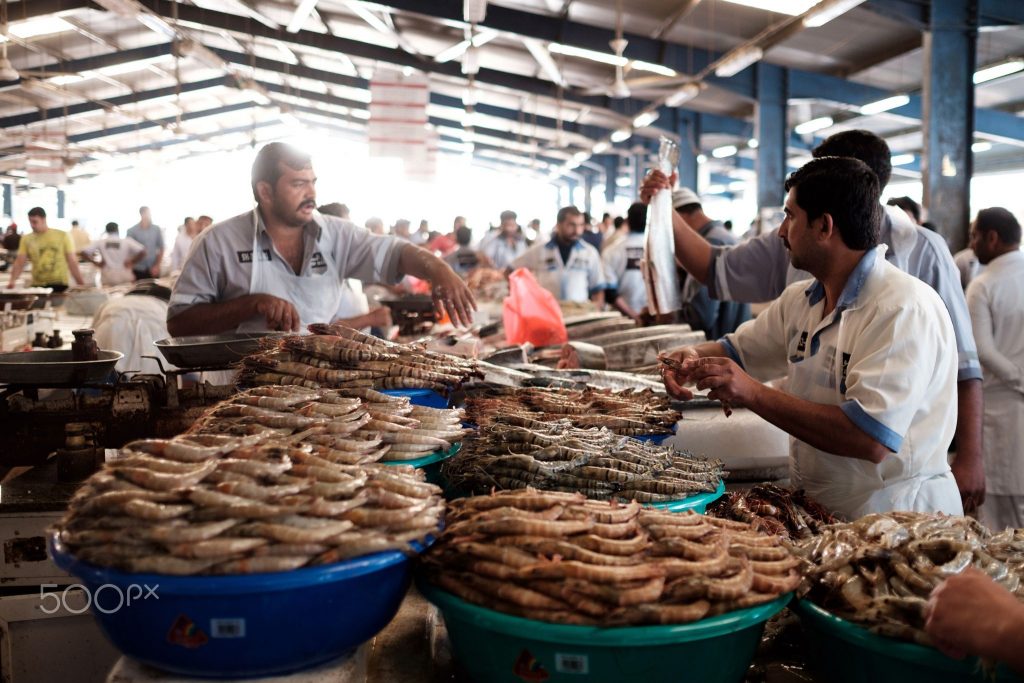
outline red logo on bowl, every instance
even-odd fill
[[[167,639],[172,644],[180,645],[189,649],[194,649],[206,644],[208,641],[208,636],[186,615],[183,614],[178,616],[167,635]]]
[[[548,679],[550,675],[529,651],[524,649],[520,654],[515,663],[513,669],[513,673],[522,680],[529,683],[540,682]]]

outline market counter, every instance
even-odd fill
[[[789,437],[786,433],[747,409],[738,408],[733,410],[730,417],[726,417],[721,406],[717,403],[704,405],[696,402],[693,407],[685,406],[682,419],[678,422],[676,433],[663,444],[687,451],[701,457],[716,458],[723,461],[724,467],[730,473],[728,481],[761,481],[782,479],[788,477]]]

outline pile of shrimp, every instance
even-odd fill
[[[826,526],[820,535],[800,541],[795,551],[806,562],[805,579],[800,592],[817,604],[843,618],[860,624],[877,634],[927,645],[933,644],[924,629],[927,603],[932,590],[946,578],[972,566],[986,573],[1024,601],[1024,530],[1012,528],[995,534],[970,517],[910,512],[892,512],[883,514],[871,514],[853,522]]]
[[[412,405],[408,397],[392,396],[367,388],[313,389],[295,386],[262,386],[246,390],[213,407],[192,426],[190,434],[245,434],[264,431],[290,436],[303,433],[300,442],[343,452],[334,458],[353,465],[379,461],[406,461],[416,459],[437,451],[448,451],[470,431],[462,428],[462,410],[433,408]]]
[[[388,389],[430,389],[441,392],[448,392],[475,377],[484,377],[473,361],[459,357],[431,351],[414,344],[399,344],[368,335],[338,323],[309,325],[310,334],[268,338],[265,349],[244,359],[238,381],[241,386],[275,385],[295,385],[309,388],[334,387]]]
[[[583,493],[589,498],[601,500],[617,499],[653,503],[672,501],[698,493],[715,491],[724,475],[721,461],[697,458],[686,453],[617,435],[606,429],[578,429],[568,420],[545,423],[513,415],[496,417],[467,440],[459,454],[443,463],[442,470],[448,482],[467,493],[485,493],[493,489],[520,489],[529,486],[545,490]]]
[[[411,544],[436,533],[445,507],[439,488],[424,481],[424,475],[413,467],[349,463],[341,452],[313,445],[298,445],[286,438],[267,433],[250,436],[188,435],[169,440],[143,440],[130,443],[78,489],[58,527],[61,540],[79,560],[132,572],[177,575],[277,572],[341,561],[370,553],[393,550],[414,554],[417,548]]]
[[[513,415],[542,422],[564,419],[581,428],[604,428],[619,435],[630,436],[670,434],[681,416],[679,412],[671,408],[667,396],[656,394],[650,390],[635,391],[629,389],[617,392],[608,389],[590,388],[579,390],[548,388],[499,388],[466,398],[467,418],[479,425],[484,425],[501,416]]]
[[[566,624],[613,626],[684,623],[768,602],[795,589],[801,580],[795,568],[800,564],[778,538],[753,531],[747,524],[686,513],[669,513],[643,508],[637,503],[594,502],[579,494],[551,493],[528,489],[450,501],[446,527],[438,542],[421,558],[427,580],[470,603],[529,619]]]

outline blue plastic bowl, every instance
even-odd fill
[[[343,656],[378,633],[393,619],[412,579],[410,558],[396,551],[374,554],[335,564],[283,572],[230,576],[176,576],[126,573],[76,560],[53,532],[49,535],[49,549],[55,565],[78,577],[93,598],[91,610],[110,641],[125,654],[161,670],[189,676],[221,678],[257,677],[289,673],[321,664]],[[118,595],[148,595],[145,586],[152,587],[157,598],[137,599],[118,608]]]
[[[440,450],[423,457],[411,460],[393,461],[386,461],[382,464],[389,465],[409,465],[419,469],[423,469],[425,473],[427,482],[445,488],[445,480],[441,472],[441,463],[451,457],[458,453],[461,448],[461,442],[454,444],[449,450],[445,451]]]
[[[393,390],[383,390],[382,393],[394,396],[403,396],[408,397],[413,405],[443,409],[449,408],[449,399],[445,396],[433,390],[427,389],[395,389]]]
[[[474,681],[481,683],[521,683],[525,681],[607,683],[638,681],[645,683],[737,683],[742,680],[756,651],[766,621],[785,607],[792,595],[787,594],[769,603],[687,624],[609,628],[555,624],[516,617],[470,604],[424,581],[418,581],[417,586],[426,598],[441,610],[450,638],[455,659]]]
[[[655,508],[673,512],[692,511],[699,514],[704,514],[707,506],[724,495],[725,491],[725,485],[724,480],[720,480],[719,484],[714,492],[702,493],[677,500],[658,503],[653,503],[645,504],[645,507]]]
[[[670,434],[649,434],[637,435],[630,437],[640,441],[650,442],[656,445],[663,445],[665,441],[666,441],[677,433],[678,424],[674,424]]]
[[[862,627],[836,616],[807,600],[794,600],[792,608],[804,624],[811,665],[831,683],[932,683],[938,681],[945,683],[999,683],[1023,680],[1001,664],[996,669],[994,678],[983,672],[976,656],[960,661],[948,657],[936,649],[877,635]]]

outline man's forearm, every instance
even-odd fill
[[[605,302],[605,293],[603,289],[598,290],[591,295],[590,300],[600,308],[604,306]]]
[[[616,309],[628,317],[636,319],[639,315],[639,312],[633,310],[622,295],[616,297],[612,304]]]
[[[876,463],[881,462],[889,453],[888,449],[853,423],[839,407],[814,403],[761,384],[754,398],[746,407],[789,434],[817,449],[840,456],[866,460]]]
[[[965,505],[965,509],[970,510],[983,502],[985,493],[985,478],[983,462],[982,424],[983,402],[982,381],[978,378],[957,382],[958,415],[956,429],[957,456],[951,467]]]
[[[23,271],[27,258],[23,255],[18,255],[16,258],[12,268],[8,286],[13,287]]]
[[[74,254],[68,254],[67,260],[69,269],[73,277],[78,285],[85,285],[84,277],[82,276],[80,268]]]
[[[242,323],[257,315],[256,307],[257,295],[248,295],[222,302],[195,304],[166,321],[169,334],[173,337],[218,334],[235,330]]]
[[[706,284],[709,273],[709,266],[712,254],[712,247],[705,239],[689,226],[677,212],[673,210],[672,217],[676,260],[685,270],[702,284]]]
[[[399,261],[399,268],[402,273],[424,280],[431,280],[435,274],[438,264],[444,264],[428,251],[410,243],[402,244]]]

